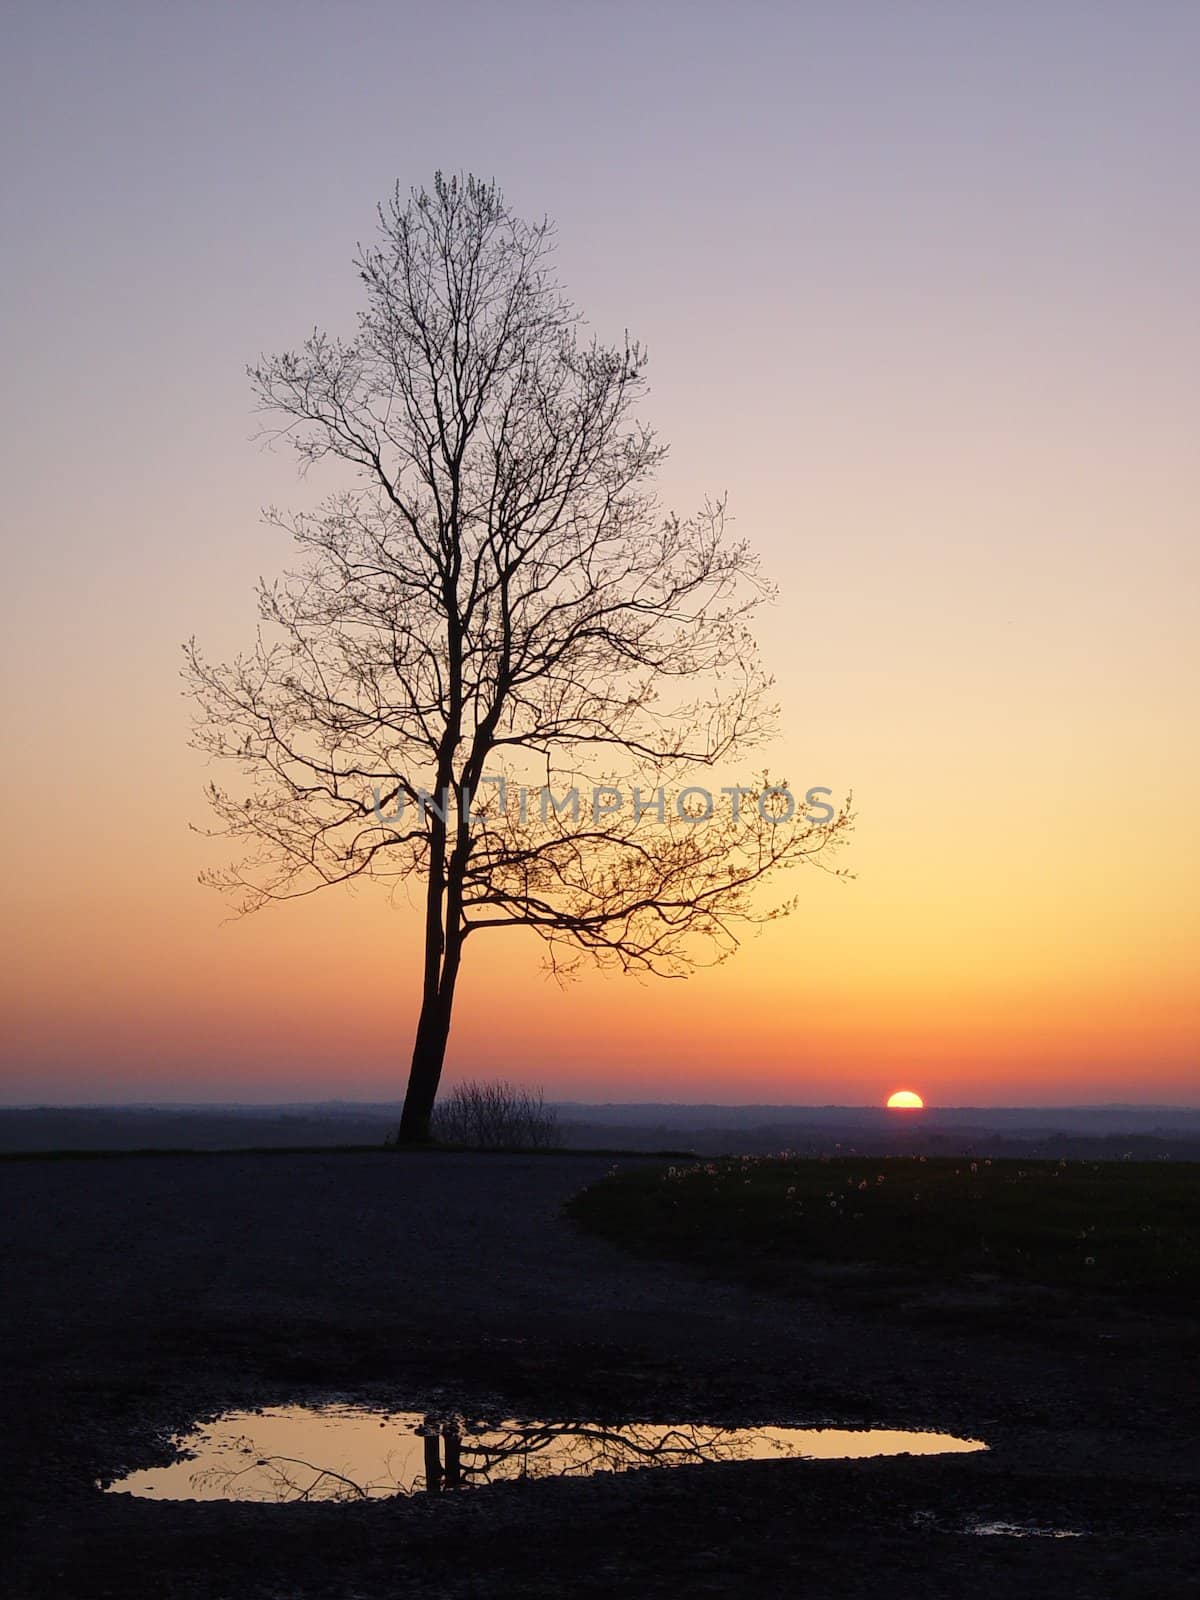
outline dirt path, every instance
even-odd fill
[[[680,1269],[637,1262],[575,1231],[560,1215],[563,1199],[612,1165],[606,1158],[278,1155],[0,1163],[0,1249],[6,1294],[2,1338],[7,1596],[190,1596],[728,1594],[897,1595],[1169,1596],[1186,1591],[1195,1554],[1185,1517],[1196,1481],[1194,1329],[1049,1305],[1012,1314],[943,1302],[851,1314],[829,1286],[785,1300],[709,1283]],[[357,1508],[159,1505],[98,1493],[94,1479],[163,1459],[162,1436],[208,1411],[338,1394],[407,1410],[441,1402],[546,1415],[937,1428],[986,1438],[990,1452],[958,1458],[715,1466],[532,1486],[504,1485],[436,1502],[396,1501]],[[1043,1521],[1088,1532],[1081,1539],[978,1539],[952,1531],[967,1514]]]

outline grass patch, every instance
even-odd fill
[[[568,1211],[582,1226],[639,1254],[703,1265],[723,1275],[784,1288],[808,1265],[872,1265],[904,1275],[952,1280],[980,1274],[1003,1280],[1182,1299],[1195,1294],[1200,1276],[1200,1165],[1194,1163],[988,1160],[932,1157],[799,1159],[746,1157],[617,1172],[568,1201]]]

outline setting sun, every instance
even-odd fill
[[[921,1096],[910,1090],[898,1090],[891,1095],[887,1102],[887,1107],[891,1109],[921,1109],[925,1106]]]

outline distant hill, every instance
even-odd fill
[[[399,1125],[400,1106],[332,1104],[327,1106],[107,1107],[0,1108],[0,1152],[25,1152],[45,1150],[220,1149],[348,1144],[381,1144]]]
[[[807,1155],[846,1153],[974,1153],[988,1155],[1200,1159],[1200,1108],[1155,1106],[991,1107],[934,1108],[897,1114],[877,1107],[559,1103],[556,1109],[568,1148],[691,1149],[703,1154],[794,1152]],[[0,1108],[0,1152],[172,1149],[206,1150],[382,1144],[399,1123],[400,1102],[364,1103],[333,1101],[285,1105],[97,1106]]]

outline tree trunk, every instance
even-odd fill
[[[425,1490],[427,1494],[438,1494],[442,1486],[442,1471],[439,1450],[439,1439],[436,1431],[426,1432],[423,1443],[425,1474]]]
[[[465,816],[460,813],[456,842],[446,863],[447,832],[444,819],[435,818],[431,838],[431,859],[426,902],[423,995],[398,1138],[399,1144],[419,1145],[431,1143],[431,1119],[443,1066],[451,1022],[454,993],[465,934],[462,926],[463,882],[469,839]]]
[[[399,1133],[399,1142],[403,1144],[425,1144],[431,1141],[430,1121],[440,1080],[450,1023],[449,1007],[442,1009],[439,994],[424,1002],[416,1033]]]
[[[456,1423],[443,1425],[442,1434],[444,1462],[444,1487],[449,1488],[461,1487],[462,1482],[461,1455],[461,1434]]]
[[[461,955],[461,935],[456,935],[448,941],[436,991],[425,996],[416,1032],[408,1082],[399,1132],[399,1144],[428,1144],[431,1140],[431,1118],[440,1081],[451,1024],[454,992]]]
[[[414,1041],[409,1077],[398,1136],[399,1144],[428,1144],[431,1138],[430,1121],[441,1073],[449,1027],[448,1007],[443,1020],[440,999],[444,961],[447,951],[445,923],[446,818],[434,811],[431,821],[430,860],[426,892],[422,1003]],[[445,787],[441,791],[444,803]]]

